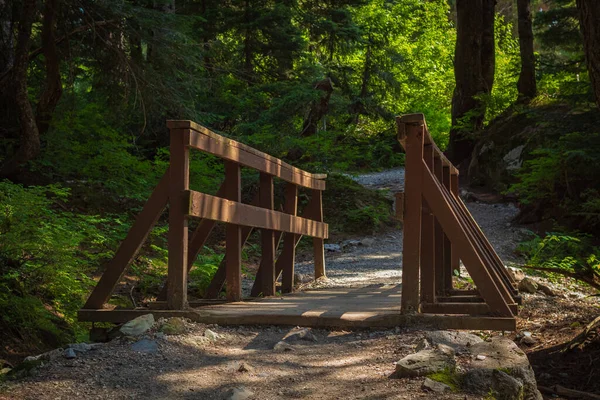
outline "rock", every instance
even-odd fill
[[[520,282],[521,281],[526,277],[524,271],[518,268],[512,267],[508,267],[507,270],[508,272],[513,278],[516,282]]]
[[[443,383],[435,381],[427,377],[423,383],[422,388],[426,390],[438,393],[442,393],[449,392],[451,391],[451,387]]]
[[[73,359],[77,357],[74,349],[70,348],[66,348],[68,349],[64,350],[64,357],[67,359]]]
[[[439,372],[445,370],[454,370],[456,363],[454,357],[454,350],[450,347],[440,343],[436,348],[423,350],[405,357],[396,363],[395,375],[398,377],[411,377],[428,375],[432,373]]]
[[[276,343],[273,349],[274,351],[279,352],[286,352],[293,351],[294,349],[294,347],[284,341],[278,341],[280,342]]]
[[[353,239],[349,239],[351,240],[346,240],[341,242],[340,245],[341,249],[345,249],[347,247],[355,247],[360,245],[361,243],[361,241]]]
[[[316,342],[319,340],[316,337],[309,328],[305,328],[300,331],[289,336],[286,340],[302,340]]]
[[[168,319],[164,322],[160,328],[161,332],[167,335],[179,335],[185,333],[187,329],[186,323],[184,319],[179,317],[173,317]]]
[[[152,314],[146,314],[129,321],[122,326],[121,326],[119,330],[122,334],[130,336],[138,336],[143,334],[151,328],[155,322],[154,318]]]
[[[417,345],[415,349],[416,352],[418,352],[422,350],[430,348],[430,346],[429,342],[425,339],[421,339]]]
[[[526,277],[518,283],[518,290],[521,292],[535,294],[538,288],[538,284],[533,280],[530,278]]]
[[[503,158],[504,163],[505,161],[507,171],[512,171],[517,170],[521,168],[523,162],[522,158],[522,154],[525,147],[525,145],[520,145],[510,150]]]
[[[337,244],[325,244],[324,247],[325,250],[331,252],[341,252],[341,246]]]
[[[375,243],[376,242],[374,238],[365,238],[360,241],[360,243],[361,245],[367,247],[373,246]]]
[[[78,353],[85,353],[89,351],[94,349],[95,347],[89,344],[85,343],[77,343],[73,344],[69,344],[68,347]]]
[[[238,367],[237,370],[239,372],[247,372],[251,373],[254,372],[254,368],[249,364],[245,362],[241,362]]]
[[[209,340],[214,342],[218,340],[220,336],[215,332],[209,329],[206,329],[204,332],[204,336],[209,339]]]
[[[485,355],[486,359],[474,361],[465,367],[466,372],[462,376],[462,385],[464,389],[483,395],[487,395],[491,389],[500,394],[495,398],[504,399],[513,399],[542,400],[542,395],[538,392],[534,373],[524,352],[512,341],[503,337],[495,337],[489,342],[483,342],[473,345],[470,350],[474,354]]]
[[[486,359],[488,357],[484,355],[477,355],[476,358],[476,360],[482,361]]]
[[[433,346],[441,344],[451,347],[458,353],[462,353],[466,352],[468,347],[484,341],[480,337],[466,332],[456,331],[433,331],[426,334],[427,341]]]
[[[530,332],[523,332],[523,336],[520,341],[522,344],[531,345],[537,343],[537,339],[533,338]]]
[[[1,369],[0,370],[0,375],[5,375],[9,373],[11,370],[12,372],[12,368],[6,367]]]
[[[228,393],[227,398],[230,400],[246,400],[250,398],[250,397],[254,395],[254,393],[248,389],[244,387],[238,387],[231,389]]]
[[[156,341],[147,339],[141,339],[131,345],[131,349],[138,352],[145,353],[156,353],[158,350],[158,345]]]
[[[548,286],[538,283],[538,290],[544,293],[545,295],[553,297],[558,295]]]
[[[64,356],[64,349],[60,348],[59,348],[38,355],[36,356],[30,356],[26,357],[23,361],[25,362],[46,361],[51,361],[57,359],[62,356]]]

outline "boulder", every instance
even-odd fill
[[[423,376],[446,370],[454,370],[456,365],[454,356],[455,352],[452,348],[443,344],[439,344],[436,348],[423,350],[405,357],[396,363],[395,375],[398,377]]]
[[[521,269],[513,267],[508,267],[507,270],[508,272],[516,282],[520,282],[521,281],[526,277],[524,271]]]
[[[146,314],[129,321],[120,327],[119,331],[124,335],[129,336],[138,336],[143,334],[151,328],[155,322],[154,318],[152,314]]]
[[[466,332],[458,331],[441,331],[434,331],[426,333],[426,339],[433,347],[442,344],[451,347],[456,353],[464,353],[473,345],[484,341],[478,336]]]
[[[518,290],[521,292],[533,294],[537,292],[538,286],[538,284],[532,279],[528,277],[526,277],[518,283]]]
[[[433,392],[440,393],[450,392],[452,390],[451,387],[443,383],[435,381],[429,378],[426,378],[422,386],[423,389]]]
[[[184,319],[179,317],[173,317],[168,319],[164,322],[160,328],[161,332],[167,335],[180,335],[186,332],[187,328],[186,323]]]
[[[492,390],[497,393],[497,399],[507,399],[542,400],[542,396],[538,390],[533,370],[525,353],[512,341],[503,337],[494,337],[491,341],[474,344],[470,349],[471,354],[487,356],[482,360],[473,360],[466,367],[462,379],[462,386],[466,389],[475,393],[486,395]]]

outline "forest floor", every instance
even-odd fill
[[[482,397],[461,393],[429,393],[422,389],[423,378],[391,379],[395,362],[413,352],[426,333],[416,329],[329,330],[312,329],[315,341],[289,339],[300,328],[243,326],[229,327],[189,323],[182,334],[165,336],[151,331],[147,338],[158,346],[149,353],[134,351],[130,340],[118,339],[71,359],[60,358],[36,369],[35,375],[0,386],[0,399],[230,399],[271,399],[292,398],[315,399],[476,399]],[[518,331],[530,331],[536,342],[531,345],[518,344],[528,354],[540,385],[549,386],[557,384],[573,389],[600,393],[600,358],[597,353],[564,353],[559,350],[600,312],[598,297],[588,297],[585,289],[567,281],[550,281],[534,277],[554,289],[556,296],[547,296],[541,293],[523,295],[523,306],[518,319]],[[375,284],[396,284],[400,282],[402,231],[391,230],[378,236],[362,237],[340,243],[340,252],[332,251],[326,254],[328,280],[307,286],[349,287]],[[469,208],[499,254],[507,263],[518,265],[520,260],[513,252],[525,229],[510,222],[518,211],[513,205],[469,202]],[[365,175],[355,178],[364,186],[376,188],[399,188],[403,182],[403,170],[394,170],[376,174]],[[297,269],[302,276],[312,273],[311,261],[299,261]],[[286,338],[292,347],[291,351],[277,352],[275,345]],[[206,328],[219,335],[215,340],[206,340]],[[503,332],[476,332],[486,338]],[[516,340],[518,332],[506,334]]]

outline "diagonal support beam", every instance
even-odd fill
[[[85,309],[101,309],[108,300],[118,282],[120,281],[124,273],[139,251],[145,240],[167,205],[169,197],[168,195],[170,170],[168,168],[165,173],[154,190],[130,229],[125,239],[121,244],[84,306]]]

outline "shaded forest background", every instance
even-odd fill
[[[479,0],[467,9],[465,1],[427,0],[190,0],[184,1],[0,0],[0,186],[0,341],[7,346],[0,351],[29,352],[85,336],[84,326],[76,323],[75,314],[168,164],[168,139],[165,119],[190,119],[307,170],[331,174],[325,194],[326,220],[339,235],[373,234],[391,222],[391,205],[384,194],[364,190],[341,174],[400,167],[405,159],[395,138],[394,115],[423,112],[435,140],[476,184],[482,184],[520,201],[523,221],[537,223],[538,229],[521,248],[531,266],[567,273],[600,288],[596,237],[600,226],[600,120],[594,88],[600,85],[599,7],[592,1],[549,0],[543,1]],[[118,294],[110,301],[120,307],[156,294],[166,273],[166,221],[162,219],[133,265],[127,293]],[[214,194],[223,177],[223,166],[216,159],[194,152],[191,162],[191,188]],[[222,243],[214,242],[198,258],[190,280],[191,290],[200,297],[222,257]],[[522,167],[513,171],[499,166],[505,154],[523,143]],[[245,194],[256,190],[257,175],[244,174]],[[249,260],[258,250],[252,244],[244,252]]]

